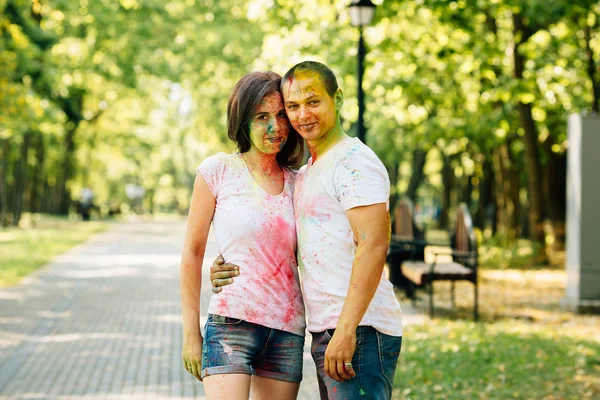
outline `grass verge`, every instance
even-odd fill
[[[92,235],[104,231],[110,223],[95,221],[81,222],[61,217],[42,215],[33,217],[26,215],[22,222],[22,227],[17,228],[11,227],[0,230],[0,287],[11,286],[19,283],[22,278],[46,264],[54,257],[89,239]]]
[[[600,315],[579,315],[563,310],[560,305],[565,293],[566,276],[564,271],[550,270],[525,271],[519,270],[482,270],[480,281],[480,308],[483,322],[475,323],[471,321],[472,303],[472,285],[467,283],[457,284],[457,310],[449,310],[449,285],[442,283],[436,284],[437,317],[424,323],[405,327],[402,353],[395,380],[393,399],[600,399]],[[426,298],[417,302],[418,311],[425,312]]]

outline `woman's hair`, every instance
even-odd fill
[[[265,72],[253,72],[243,77],[235,86],[229,98],[227,109],[227,125],[229,138],[236,143],[238,150],[242,153],[246,152],[251,148],[250,133],[250,124],[263,98],[268,95],[280,92],[281,76],[271,71]],[[283,149],[277,154],[276,158],[280,166],[294,168],[298,167],[302,159],[304,150],[303,140],[290,124],[289,134]]]

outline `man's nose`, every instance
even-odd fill
[[[307,111],[306,107],[302,106],[300,106],[299,109],[299,117],[301,120],[305,118],[307,115],[308,114]]]

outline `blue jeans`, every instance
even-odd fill
[[[233,318],[209,314],[205,329],[202,353],[202,366],[201,377],[219,374],[242,374],[255,375],[290,382],[301,382],[302,375],[304,337],[294,334]]]
[[[313,338],[311,352],[316,365],[321,400],[330,400],[341,399],[348,400],[366,400],[370,399],[379,400],[391,399],[395,372],[401,348],[402,338],[384,334],[369,326],[358,326],[356,333],[357,343],[352,362],[356,377],[339,383],[324,373],[324,354],[333,334],[334,330],[329,330],[318,333],[312,333]]]

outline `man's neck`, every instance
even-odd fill
[[[323,137],[313,141],[307,141],[307,144],[313,163],[320,157],[321,157],[330,149],[345,138],[348,137],[341,126],[339,119],[338,119],[334,127],[325,135]]]

